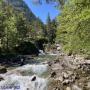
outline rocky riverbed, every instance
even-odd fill
[[[90,60],[84,60],[86,59],[78,55],[74,57],[75,56],[69,56],[62,54],[64,55],[61,55],[55,60],[51,62],[48,62],[49,66],[51,70],[50,79],[49,87],[48,90],[90,90]]]

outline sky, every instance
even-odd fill
[[[24,0],[28,6],[32,11],[35,15],[35,16],[40,18],[42,21],[42,22],[46,23],[48,14],[49,14],[52,20],[57,16],[58,16],[59,12],[59,10],[57,10],[54,6],[54,4],[48,4],[43,0],[43,4],[41,5],[36,5],[32,3],[32,0]]]

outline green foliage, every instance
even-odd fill
[[[27,38],[28,28],[27,20],[26,19],[21,12],[20,14],[18,14],[17,18],[16,29],[17,27],[18,36],[20,41],[24,41],[25,38]]]
[[[70,0],[67,2],[66,3],[63,8],[62,11],[61,15],[58,18],[59,25],[58,27],[57,36],[57,40],[63,44],[64,48],[65,51],[68,52],[72,52],[74,54],[78,53],[81,54],[79,53],[86,54],[90,54],[90,0]]]
[[[0,25],[0,33],[1,47],[6,50],[9,51],[9,48],[11,51],[12,47],[17,43],[16,42],[15,40],[18,38],[15,38],[17,33],[16,22],[16,18],[14,13],[13,15],[13,10],[11,6],[6,7],[8,6],[3,7],[0,11],[3,13],[0,15],[0,22],[1,20]],[[13,43],[13,46],[12,45]]]

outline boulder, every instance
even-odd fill
[[[36,80],[36,76],[34,76],[31,81],[35,81]]]

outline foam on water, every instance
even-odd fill
[[[21,67],[16,70],[20,70],[29,71],[31,70],[32,72],[37,74],[40,75],[47,71],[47,64],[45,65],[40,64],[42,65],[37,65],[33,64],[35,65],[28,65],[30,64],[23,66],[23,68],[21,68]]]
[[[8,72],[8,73],[1,75],[4,79],[4,80],[0,82],[0,90],[47,90],[47,79],[38,77],[38,73],[40,75],[47,71],[47,65],[31,65],[27,64],[29,65],[25,65],[21,67],[20,67]],[[15,72],[17,71],[27,71],[25,72],[31,71],[37,75],[30,76],[32,75],[22,76],[22,74],[18,74],[21,72]],[[36,79],[32,81],[33,76],[34,77],[36,77]]]
[[[35,65],[36,64],[32,65],[26,64],[28,65],[25,65],[21,67],[19,67],[15,69],[8,72],[7,75],[13,73],[17,73],[17,71],[19,76],[19,72],[32,72],[37,75],[41,75],[45,72],[47,71],[47,66],[49,65],[45,64]]]

